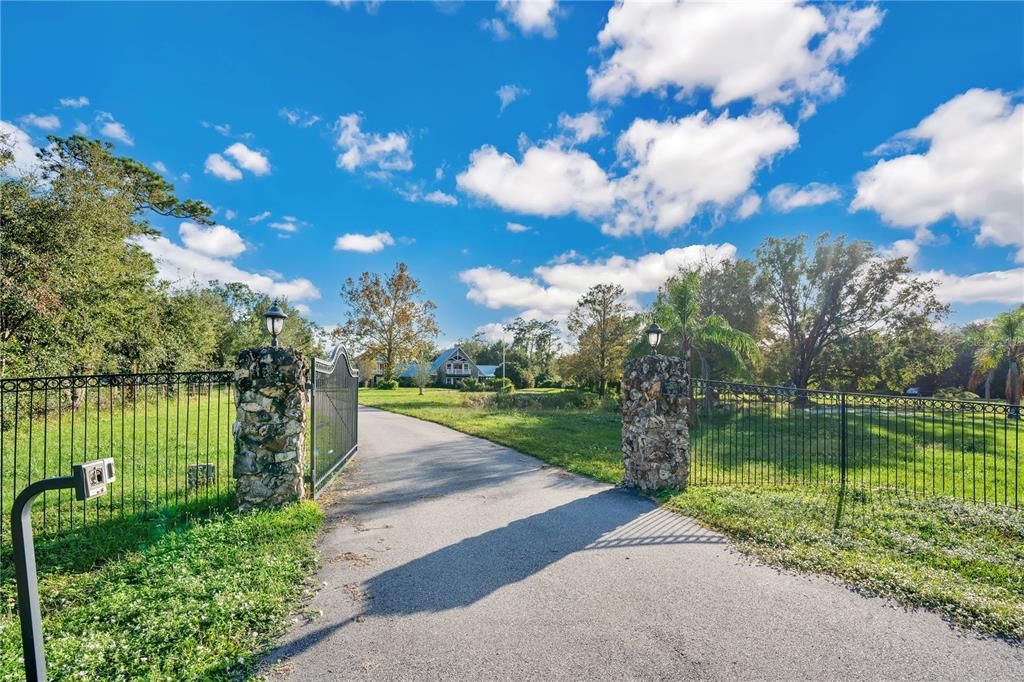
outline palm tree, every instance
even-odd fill
[[[711,376],[710,354],[715,350],[724,352],[741,364],[758,357],[760,353],[755,340],[748,334],[733,328],[723,317],[715,314],[703,314],[700,307],[701,279],[699,271],[690,270],[669,281],[666,288],[666,296],[655,304],[655,313],[659,321],[663,322],[669,336],[679,336],[680,352],[686,374],[691,377],[691,353],[696,352],[701,363],[702,377],[706,382]],[[705,411],[710,413],[711,391],[705,390]]]
[[[1008,416],[1019,419],[1022,388],[1022,379],[1021,366],[1024,361],[1024,304],[1015,310],[999,314],[985,328],[982,345],[976,354],[974,366],[976,376],[989,375],[1004,361],[1008,363],[1008,369],[1006,387],[1006,396],[1011,406]]]

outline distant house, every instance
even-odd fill
[[[433,383],[446,386],[455,386],[464,379],[469,378],[484,380],[500,375],[500,365],[477,365],[460,347],[453,347],[443,351],[431,362],[430,373]],[[417,368],[416,363],[409,363],[399,373],[399,378],[412,379],[416,374]],[[382,366],[378,362],[378,376],[382,374]]]

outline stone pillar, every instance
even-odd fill
[[[656,354],[634,359],[626,364],[622,384],[622,447],[625,470],[623,486],[649,491],[669,488],[685,488],[689,470],[689,435],[687,423],[687,407],[689,388],[689,377],[684,373],[682,359]]]
[[[307,364],[301,353],[289,348],[264,347],[242,351],[238,356],[234,378],[236,390],[237,419],[234,426],[235,438],[234,475],[236,482],[235,504],[240,511],[279,506],[305,497],[307,386]]]

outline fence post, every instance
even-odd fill
[[[840,456],[841,478],[840,483],[842,488],[846,488],[847,478],[847,394],[843,391],[840,395]]]

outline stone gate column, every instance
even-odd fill
[[[689,390],[689,377],[684,373],[682,359],[654,353],[626,363],[622,385],[623,402],[622,413],[622,447],[625,470],[623,485],[647,491],[669,488],[686,488],[689,469],[689,436],[687,424],[687,398]]]
[[[307,364],[302,354],[290,348],[266,347],[242,351],[238,356],[234,376],[236,391],[237,418],[234,427],[234,476],[236,480],[236,505],[240,511],[279,506],[305,497],[307,385]]]

